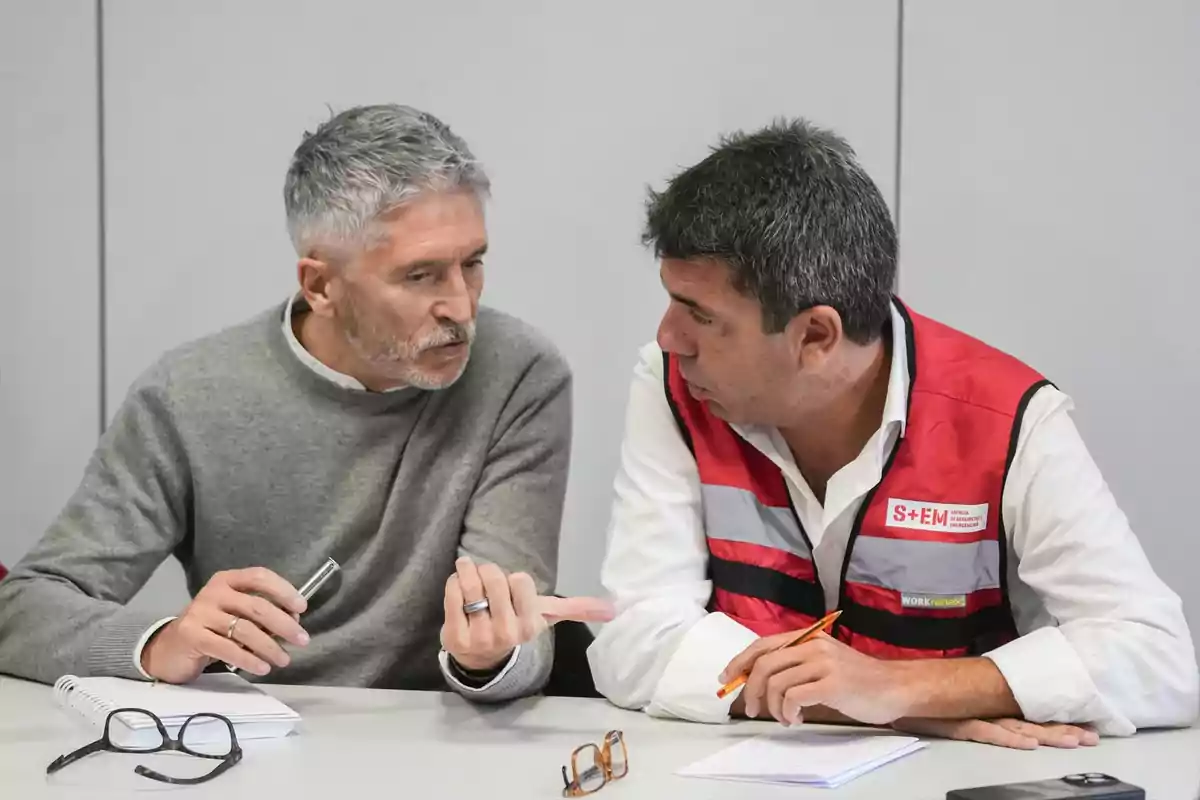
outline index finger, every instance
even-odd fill
[[[1061,724],[1039,724],[1017,719],[1000,719],[995,723],[1015,733],[1038,740],[1040,744],[1069,749],[1073,749],[1084,743],[1082,735],[1084,731],[1073,726]],[[1093,740],[1088,744],[1095,744]]]
[[[230,588],[243,593],[256,593],[283,609],[292,613],[303,613],[307,608],[307,601],[292,584],[271,570],[261,567],[252,567],[243,569],[233,570],[226,573],[226,583]]]
[[[1089,747],[1096,746],[1100,740],[1099,734],[1093,729],[1087,726],[1071,725],[1065,725],[1069,732],[1076,736],[1081,745]]]
[[[554,596],[538,596],[536,602],[537,611],[552,625],[565,620],[572,620],[582,622],[609,622],[615,617],[615,610],[612,603],[603,599],[591,597],[576,597],[562,598]]]
[[[723,683],[727,683],[738,676],[750,673],[756,661],[762,656],[776,649],[780,641],[784,640],[779,636],[758,638],[744,649],[729,662],[718,678]]]
[[[957,720],[922,718],[902,718],[892,722],[891,727],[898,731],[917,735],[975,742],[1014,749],[1037,749],[1039,745],[1037,739],[1009,730],[990,721],[977,719]]]

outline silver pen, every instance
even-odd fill
[[[333,558],[327,558],[320,568],[303,584],[299,590],[300,595],[307,600],[315,594],[327,580],[340,570],[339,564]]]
[[[301,596],[307,601],[335,574],[340,571],[340,565],[330,556],[315,573],[304,582],[298,591]],[[238,672],[239,668],[226,663],[226,669],[231,672]]]

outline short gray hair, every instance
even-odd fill
[[[761,302],[765,331],[777,334],[802,310],[826,304],[839,312],[847,338],[861,343],[876,340],[889,319],[897,256],[896,233],[886,202],[843,138],[801,120],[783,120],[750,134],[739,132],[724,138],[707,158],[676,176],[662,193],[650,192],[644,238],[660,258],[713,258],[730,265],[735,289]]]
[[[482,200],[490,191],[489,179],[463,139],[433,115],[408,106],[391,104],[353,107],[337,114],[305,136],[293,156],[285,179],[284,196],[289,234],[299,256],[308,256],[318,247],[351,248],[366,246],[370,241],[374,221],[424,191],[473,190]]]

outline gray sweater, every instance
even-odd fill
[[[570,373],[560,354],[529,326],[500,312],[481,308],[471,358],[462,378],[448,390],[375,393],[336,386],[301,363],[284,338],[281,305],[241,325],[169,352],[135,383],[91,459],[79,489],[42,539],[0,584],[0,671],[48,683],[67,673],[140,678],[132,657],[138,639],[157,620],[181,609],[147,613],[124,606],[163,560],[173,555],[182,564],[193,596],[216,571],[264,565],[298,585],[330,555],[344,570],[314,597],[301,621],[313,639],[305,648],[289,648],[293,661],[265,681],[414,689],[445,689],[438,658],[444,586],[459,554],[531,574],[542,593],[554,588],[559,533],[570,449]],[[550,634],[522,647],[516,664],[476,699],[499,700],[536,692],[545,684],[553,657]]]

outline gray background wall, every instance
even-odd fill
[[[5,0],[0,6],[0,104],[4,109],[4,124],[0,125],[0,265],[5,301],[0,309],[0,538],[0,561],[10,565],[36,540],[78,482],[99,430],[100,345],[98,340],[99,310],[98,148],[95,4],[90,0],[65,0],[53,3]]]
[[[1200,620],[1200,588],[1184,587],[1188,557],[1197,552],[1187,524],[1187,455],[1200,447],[1187,415],[1200,368],[1185,309],[1198,257],[1185,238],[1200,211],[1200,98],[1200,14],[1195,2],[1039,2],[935,0],[840,2],[535,2],[424,4],[419,14],[380,0],[257,3],[108,0],[8,0],[0,9],[0,97],[20,124],[0,129],[5,179],[0,188],[10,306],[1,321],[0,395],[6,428],[0,506],[0,560],[14,562],[44,528],[76,483],[103,416],[110,416],[133,379],[162,349],[246,317],[285,296],[295,280],[279,202],[283,171],[300,135],[335,109],[362,102],[402,101],[440,114],[471,142],[495,180],[486,302],[525,317],[555,338],[576,372],[576,434],[560,571],[563,591],[595,592],[628,382],[637,346],[651,338],[664,302],[653,261],[638,243],[644,189],[700,157],[720,132],[786,115],[806,115],[847,135],[899,214],[902,248],[901,294],[919,308],[1010,350],[1048,373],[1077,400],[1079,424],[1156,564]],[[168,565],[136,602],[171,609],[184,598],[175,566]],[[97,151],[97,5],[102,23],[103,162]],[[103,208],[96,205],[99,164],[106,175]],[[100,210],[106,247],[98,250]]]
[[[1184,598],[1194,630],[1200,623],[1200,585],[1194,580],[1200,545],[1193,509],[1200,429],[1192,420],[1200,398],[1200,353],[1195,324],[1200,286],[1200,250],[1196,245],[1200,206],[1200,4],[1191,0],[1132,2],[1105,0],[972,2],[923,0],[905,3],[901,170],[901,288],[907,298],[926,312],[1024,358],[1075,399],[1077,425],[1160,575]]]

